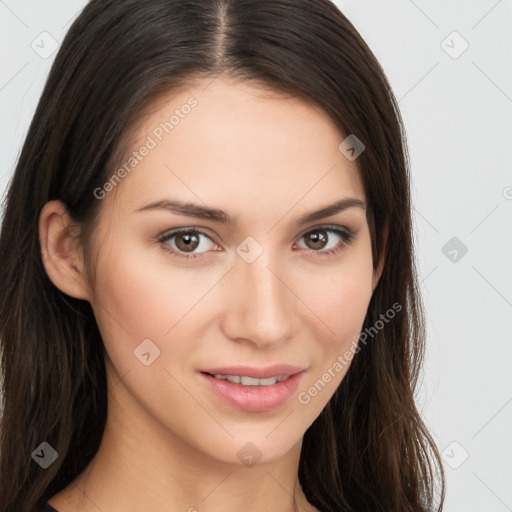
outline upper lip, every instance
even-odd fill
[[[245,376],[257,379],[264,379],[276,376],[290,376],[302,372],[306,368],[285,364],[277,364],[272,366],[264,367],[241,366],[221,367],[201,370],[202,373],[206,373],[214,375],[222,375]]]

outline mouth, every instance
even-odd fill
[[[280,375],[263,379],[258,379],[247,376],[232,375],[212,374],[206,372],[202,372],[205,374],[216,379],[221,380],[226,380],[232,383],[239,384],[246,386],[267,386],[276,384],[278,382],[282,382],[286,380],[291,376],[287,375]]]
[[[247,383],[247,379],[251,379],[264,380],[272,378],[277,378],[281,381],[304,370],[306,368],[287,364],[276,364],[271,366],[263,367],[242,366],[220,367],[201,370],[201,372],[214,376],[240,378],[244,377]],[[251,385],[250,383],[245,385]]]
[[[305,372],[304,368],[288,365],[276,365],[265,368],[243,367],[228,367],[205,370],[200,371],[200,376],[217,397],[232,407],[248,412],[265,412],[276,408],[287,402],[296,390],[302,377]]]

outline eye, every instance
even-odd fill
[[[313,247],[313,252],[318,253],[320,257],[328,256],[338,252],[351,243],[355,234],[347,230],[343,230],[333,226],[321,226],[302,235],[301,239],[305,240],[307,244],[310,244],[309,248]],[[329,239],[333,239],[333,234],[341,240],[335,243],[335,236],[334,239],[334,243]],[[326,248],[329,250],[321,250]]]
[[[166,233],[157,240],[163,247],[165,251],[178,258],[189,260],[201,257],[202,252],[207,252],[216,246],[216,245],[206,233],[195,228],[185,228]],[[312,252],[317,253],[322,257],[331,255],[340,251],[346,246],[351,243],[354,237],[354,233],[334,226],[321,226],[305,233],[300,238],[305,240]],[[198,248],[204,249],[197,254],[193,252]],[[339,240],[336,244],[336,236]],[[206,239],[207,243],[201,243]],[[330,239],[334,238],[334,243]]]
[[[166,251],[179,258],[188,259],[194,259],[198,257],[198,254],[190,254],[199,247],[204,248],[206,253],[211,247],[215,245],[207,234],[199,230],[191,228],[185,228],[187,229],[176,230],[167,234],[164,234],[158,241]],[[207,240],[211,243],[202,243],[202,238]],[[176,240],[172,243],[168,243],[174,240]]]

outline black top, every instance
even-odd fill
[[[43,505],[38,507],[38,506],[35,507],[32,512],[59,512],[48,503],[43,504]]]

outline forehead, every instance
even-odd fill
[[[356,162],[350,161],[337,149],[345,137],[323,111],[312,103],[247,82],[237,82],[223,77],[195,82],[194,86],[161,96],[147,110],[135,133],[134,144],[123,162],[126,171],[115,195],[120,208],[131,209],[146,202],[175,196],[187,201],[227,205],[248,215],[270,209],[275,213],[289,209],[300,200],[302,206],[323,204],[349,196],[365,199],[363,187]]]

